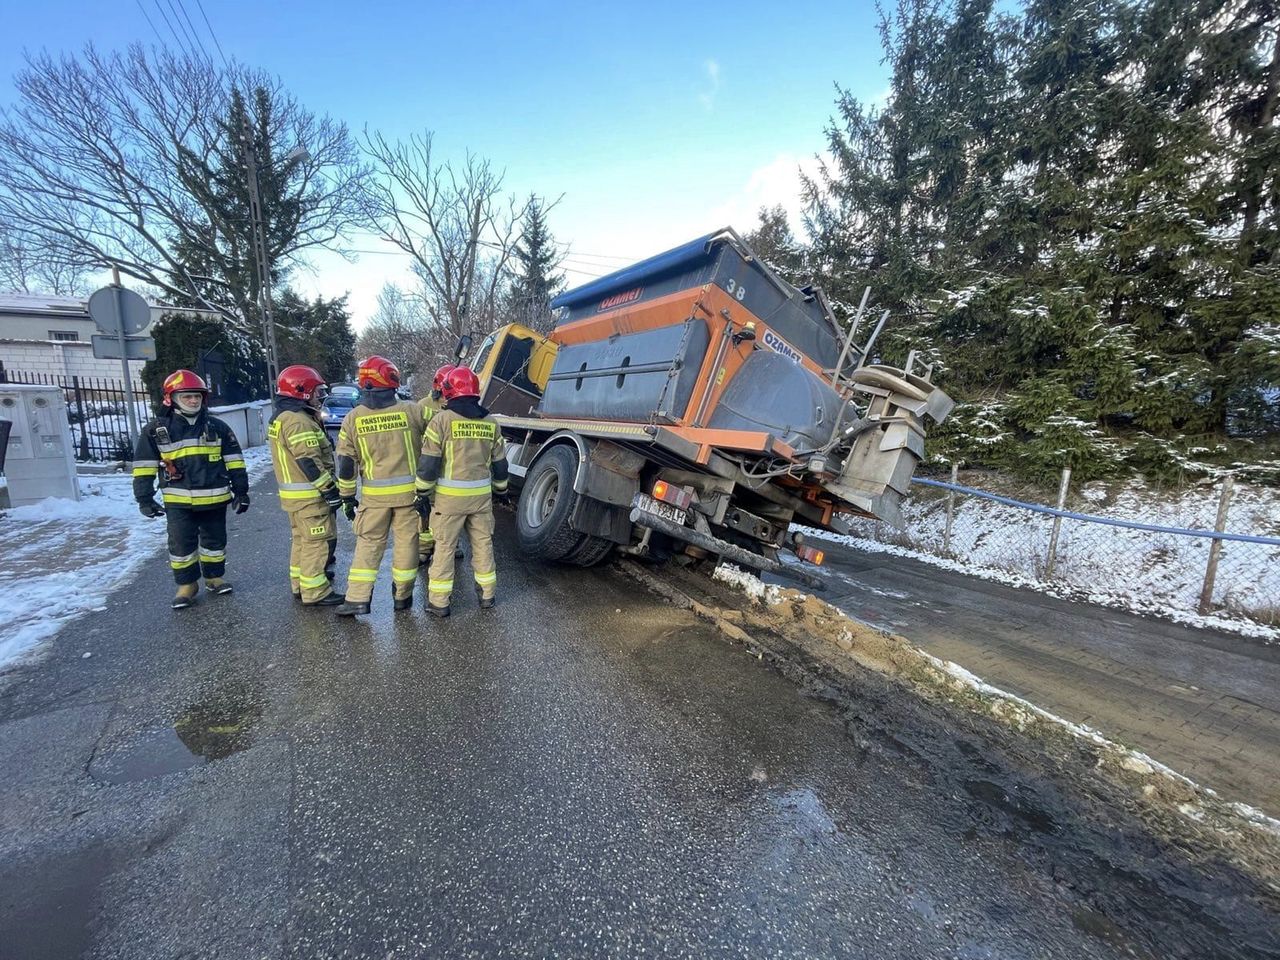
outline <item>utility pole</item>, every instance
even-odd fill
[[[278,355],[271,288],[271,264],[268,250],[265,219],[262,212],[259,187],[257,161],[253,144],[253,133],[247,109],[243,115],[242,134],[242,144],[246,168],[255,254],[259,276],[263,331],[263,342],[267,360],[269,380],[268,389],[272,390],[278,375]]]

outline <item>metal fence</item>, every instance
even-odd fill
[[[66,399],[69,425],[77,461],[84,462],[132,461],[134,439],[130,434],[124,381],[117,379],[56,375],[0,370],[0,382],[54,386],[61,388]],[[145,423],[152,415],[147,392],[140,382],[133,382],[138,423]]]
[[[1280,627],[1280,513],[1274,508],[1277,501],[1254,488],[1239,495],[1229,476],[1211,495],[1188,499],[1124,496],[1106,515],[1066,510],[1071,471],[1065,470],[1055,506],[1031,503],[954,482],[917,478],[904,509],[907,525],[902,531],[871,521],[855,521],[853,535],[944,557],[970,568],[989,568],[1147,611],[1169,614],[1224,614]]]

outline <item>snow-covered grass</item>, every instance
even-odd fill
[[[1210,539],[1115,527],[1067,519],[1061,522],[1053,579],[1047,579],[1052,517],[957,493],[949,549],[945,550],[946,492],[916,485],[904,506],[905,530],[899,531],[876,521],[855,521],[850,536],[815,530],[809,534],[862,549],[908,556],[942,567],[1056,595],[1267,639],[1280,640],[1280,547],[1227,541],[1221,549],[1213,597],[1218,610],[1206,617],[1196,613],[1211,545]],[[1153,525],[1197,529],[1213,529],[1220,493],[1216,485],[1162,493],[1135,480],[1119,486],[1087,485],[1067,508],[1093,515]],[[1280,538],[1280,490],[1239,483],[1231,503],[1226,531]]]
[[[96,477],[79,477],[81,501],[50,498],[0,514],[0,535],[5,543],[0,570],[0,667],[34,655],[67,623],[103,607],[109,597],[126,583],[165,545],[166,531],[164,519],[149,520],[141,515],[133,498],[131,477],[126,473]],[[270,470],[270,453],[265,446],[244,451],[251,480]],[[271,508],[273,504],[256,504],[256,509]]]

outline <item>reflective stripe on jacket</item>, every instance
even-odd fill
[[[445,514],[471,513],[488,506],[493,490],[504,491],[507,485],[505,466],[505,443],[496,421],[491,416],[472,418],[450,409],[445,409],[435,416],[426,428],[422,450],[428,469],[419,475],[418,490],[433,498],[433,509]]]
[[[152,502],[158,482],[165,503],[177,506],[210,507],[229,502],[235,494],[247,493],[249,484],[242,451],[233,431],[226,423],[206,411],[201,412],[193,422],[172,411],[147,423],[139,435],[133,460],[133,493],[138,502]],[[179,475],[171,477],[171,469]]]
[[[412,402],[398,402],[385,407],[373,408],[360,403],[344,417],[338,436],[337,455],[354,461],[360,484],[360,494],[366,504],[385,507],[411,505],[415,499],[414,472],[423,431],[421,408]],[[355,495],[356,479],[338,477],[339,492],[345,496]]]
[[[286,407],[277,411],[268,428],[268,440],[282,508],[287,512],[296,512],[322,499],[322,491],[334,485],[334,459],[332,447],[316,414],[309,408]]]

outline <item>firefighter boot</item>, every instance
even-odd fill
[[[206,578],[205,583],[206,590],[211,593],[217,595],[223,595],[231,593],[234,590],[232,584],[220,577]]]
[[[413,594],[402,597],[395,597],[393,605],[395,612],[411,609],[413,600]]]
[[[305,607],[324,607],[337,606],[345,603],[345,597],[342,593],[331,592],[319,600],[315,601],[301,603]]]
[[[183,609],[189,607],[194,603],[198,590],[198,583],[180,584],[171,604],[173,609]]]
[[[476,584],[474,587],[480,609],[492,609],[495,605],[496,601],[496,597],[484,597],[482,585]]]
[[[370,604],[368,601],[362,602],[356,602],[344,599],[344,602],[334,611],[337,616],[348,617],[353,617],[357,615],[366,615],[370,613]]]
[[[451,614],[451,610],[450,606],[437,606],[427,601],[426,608],[431,615],[440,619],[448,618]]]

